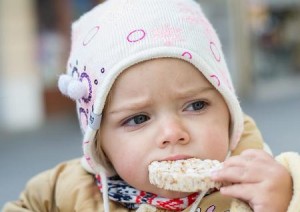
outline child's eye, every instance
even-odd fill
[[[207,105],[208,104],[204,101],[198,101],[194,102],[188,105],[185,109],[185,111],[198,111],[204,109]]]
[[[150,118],[146,115],[145,115],[139,114],[141,115],[137,115],[130,118],[125,121],[123,125],[132,126],[138,125],[143,123],[149,120]]]

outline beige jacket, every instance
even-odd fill
[[[7,203],[2,210],[6,212],[18,211],[20,212],[31,211],[43,212],[50,211],[67,211],[103,211],[103,207],[102,196],[97,187],[94,176],[85,171],[82,167],[79,159],[77,159],[62,163],[52,169],[39,174],[29,181],[25,189],[21,194],[19,200]],[[219,211],[251,211],[247,205],[237,200],[222,196],[218,191],[203,198],[197,211],[210,211],[214,212]],[[294,195],[290,205],[289,212],[300,211],[300,174],[299,170],[300,164],[300,156],[295,153],[286,153],[276,158],[280,162],[290,171],[294,181]],[[263,140],[252,119],[245,117],[245,129],[239,145],[232,154],[235,155],[246,149],[252,148],[263,149]],[[109,210],[121,212],[130,211],[119,204],[111,201]],[[142,205],[137,211],[162,211],[146,205]],[[183,211],[189,212],[189,208]]]

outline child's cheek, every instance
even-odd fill
[[[201,140],[203,141],[202,145],[203,149],[207,151],[207,158],[216,159],[220,161],[222,161],[225,159],[228,152],[229,146],[228,132],[227,131],[220,128],[210,128],[206,129],[204,138]]]
[[[120,164],[116,169],[117,173],[121,176],[121,178],[131,184],[131,183],[136,181],[138,177],[142,175],[141,168],[138,164],[128,163],[124,164],[125,165]]]

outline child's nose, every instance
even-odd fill
[[[181,120],[179,120],[175,118],[176,119],[172,119],[165,121],[162,122],[162,126],[161,124],[160,127],[159,132],[160,130],[158,141],[160,149],[161,148],[163,148],[169,145],[184,144],[185,144],[189,143],[190,139],[190,136],[187,129],[185,127]]]

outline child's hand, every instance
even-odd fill
[[[226,160],[222,169],[213,174],[212,180],[228,183],[230,184],[221,188],[220,192],[224,195],[226,195],[246,201],[252,208],[256,212],[286,212],[292,197],[292,179],[288,171],[281,165],[277,162],[267,153],[261,150],[246,150],[240,155],[231,157]]]

